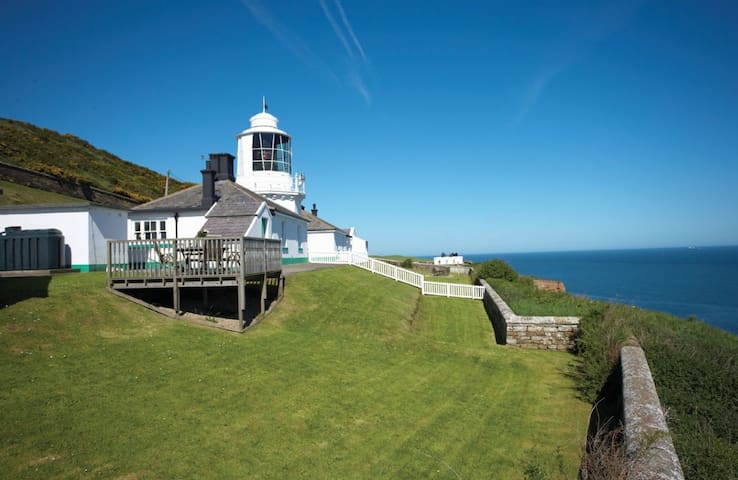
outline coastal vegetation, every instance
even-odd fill
[[[577,341],[577,366],[573,374],[583,398],[593,403],[619,359],[620,347],[629,342],[637,342],[645,351],[686,478],[691,479],[738,479],[738,337],[692,318],[682,319],[666,314],[623,305],[590,300],[566,293],[537,290],[530,279],[522,276],[514,281],[492,278],[486,279],[515,312],[521,315],[581,315],[580,336]]]
[[[122,159],[104,150],[97,148],[86,141],[70,134],[63,134],[28,123],[15,120],[0,118],[0,162],[51,175],[55,177],[75,183],[89,185],[107,191],[123,195],[141,203],[164,195],[166,176],[152,170]],[[169,188],[170,193],[186,188],[190,183],[170,179]]]
[[[0,279],[0,410],[0,471],[13,478],[77,478],[83,476],[126,478],[525,478],[534,469],[563,470],[568,478],[575,478],[590,406],[578,397],[568,373],[574,367],[572,355],[497,346],[481,302],[419,295],[418,290],[349,266],[290,275],[283,299],[265,320],[241,336],[168,319],[106,292],[102,273],[73,274],[21,281]]]

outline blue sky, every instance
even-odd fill
[[[123,158],[185,180],[198,181],[205,153],[236,151],[236,135],[260,109],[262,95],[293,140],[294,168],[307,174],[307,205],[317,203],[322,217],[341,226],[356,226],[374,253],[418,254],[504,252],[738,244],[738,4],[731,1],[649,1],[565,2],[277,0],[181,1],[66,1],[4,0],[0,5],[0,115],[79,136]]]

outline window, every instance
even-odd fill
[[[163,220],[153,221],[140,221],[134,222],[134,233],[135,239],[154,239],[158,238],[163,239],[167,238],[166,231],[166,221]]]
[[[290,137],[286,135],[262,132],[255,132],[252,137],[252,149],[253,171],[276,171],[280,172],[291,173],[291,142]]]
[[[285,221],[282,221],[281,224],[282,247],[282,249],[283,254],[289,254],[289,249],[287,245],[287,236],[286,229],[287,229]]]

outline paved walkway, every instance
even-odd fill
[[[282,272],[285,277],[293,274],[303,272],[317,270],[327,268],[333,268],[342,266],[344,265],[328,264],[321,264],[308,263],[304,264],[296,264],[283,266]]]

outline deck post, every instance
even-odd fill
[[[262,278],[261,285],[260,305],[260,309],[261,313],[264,313],[266,305],[266,300],[268,297],[268,274],[265,272]]]
[[[239,322],[242,328],[245,326],[245,316],[246,300],[244,287],[246,254],[245,249],[245,241],[244,237],[241,237],[240,242],[240,249],[239,256],[240,260],[239,265],[240,269],[237,283],[238,307],[238,316]]]
[[[107,263],[106,278],[107,286],[112,289],[112,241],[108,239],[107,244]],[[66,259],[65,262],[66,265]]]
[[[177,254],[177,239],[175,238],[173,242],[173,259],[174,257],[173,266],[173,277],[172,281],[173,295],[173,308],[176,314],[179,314],[181,311],[179,285],[178,281],[177,274],[179,268]]]

